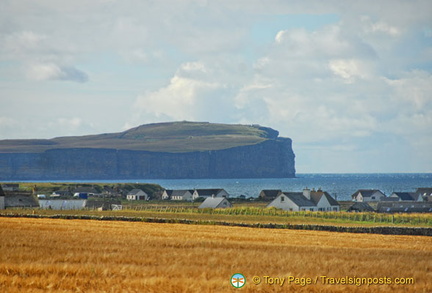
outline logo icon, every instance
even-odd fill
[[[230,280],[231,285],[236,288],[240,288],[244,286],[246,283],[246,279],[243,274],[237,273],[233,275]]]

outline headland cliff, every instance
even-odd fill
[[[142,125],[123,132],[94,135],[43,139],[0,140],[0,180],[112,180],[143,179],[189,179],[212,178],[286,178],[295,177],[294,155],[291,139],[279,137],[278,131],[257,125],[241,125],[217,124],[202,122],[172,122]]]

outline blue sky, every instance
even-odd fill
[[[259,124],[279,130],[281,135],[293,138],[297,170],[302,173],[363,172],[432,172],[432,1],[213,1],[195,0],[173,1],[101,0],[95,1],[7,0],[0,2],[0,139],[21,138],[49,138],[67,135],[80,135],[120,131],[146,123],[184,120],[223,123]]]

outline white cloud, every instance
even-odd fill
[[[329,61],[329,68],[335,75],[340,77],[345,80],[346,83],[353,83],[356,78],[362,78],[364,79],[368,77],[368,72],[367,65],[363,62],[359,60],[351,59],[335,59]]]
[[[31,64],[27,69],[27,76],[31,79],[39,81],[46,80],[57,80],[72,81],[82,83],[88,81],[88,75],[84,72],[73,67],[63,66],[59,66],[53,63],[39,63],[37,64]]]

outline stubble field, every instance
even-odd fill
[[[234,227],[104,221],[14,218],[0,218],[0,292],[223,292],[288,292],[432,292],[432,238],[423,236],[402,236],[338,233],[327,232]],[[385,282],[380,285],[360,285],[324,284],[322,283],[349,280],[364,278],[372,282]],[[234,273],[242,273],[246,278],[246,284],[240,289],[234,288],[229,281]],[[288,283],[288,278],[311,278],[313,283],[305,286]],[[272,278],[284,278],[284,284],[268,284]],[[260,277],[260,284],[254,284],[255,277]],[[414,284],[395,285],[395,281]]]

